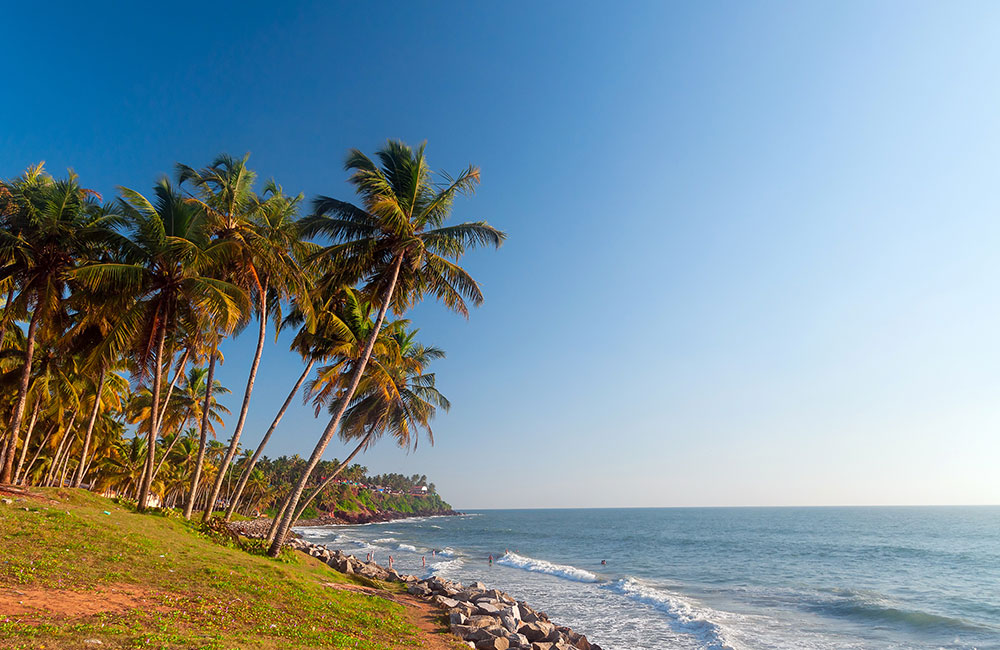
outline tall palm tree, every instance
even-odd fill
[[[211,276],[231,258],[232,246],[227,242],[208,242],[202,228],[204,216],[164,179],[157,183],[153,202],[132,189],[120,188],[127,235],[118,238],[119,261],[85,265],[77,271],[77,278],[90,290],[130,296],[133,300],[103,344],[129,350],[138,377],[152,376],[151,389],[152,399],[147,439],[147,461],[139,492],[139,510],[145,509],[155,464],[163,373],[171,364],[164,354],[168,334],[179,329],[196,330],[209,320],[217,329],[232,330],[247,311],[246,293],[232,283]]]
[[[389,434],[400,448],[416,449],[420,429],[426,432],[429,441],[433,446],[433,433],[430,424],[438,408],[449,409],[451,403],[437,390],[435,374],[426,372],[426,366],[433,360],[444,358],[444,352],[438,348],[425,346],[416,341],[417,330],[398,328],[391,336],[398,348],[390,354],[374,355],[344,416],[340,429],[340,438],[346,441],[360,440],[351,454],[342,462],[301,502],[294,516],[296,520],[309,505],[350,463],[358,453],[368,448],[384,435]],[[310,387],[318,405],[327,402],[330,396],[340,394],[339,387],[347,377],[343,372],[327,374],[324,369],[320,371],[321,379]],[[337,410],[339,397],[328,403],[331,411]]]
[[[350,179],[361,199],[361,207],[329,197],[319,197],[314,203],[314,215],[303,228],[307,236],[324,235],[336,242],[317,255],[317,260],[332,265],[329,281],[333,286],[360,283],[380,306],[373,330],[332,417],[320,437],[294,490],[268,554],[277,556],[292,523],[297,504],[315,468],[350,405],[390,306],[400,315],[430,292],[449,308],[467,316],[466,300],[477,306],[484,298],[476,281],[456,263],[468,248],[484,245],[500,246],[506,235],[483,221],[444,226],[457,195],[472,193],[480,178],[479,169],[471,165],[454,179],[444,176],[444,184],[436,182],[424,155],[424,144],[415,151],[401,142],[390,141],[376,153],[379,165],[356,149],[347,154],[346,169],[353,172]]]
[[[280,301],[304,286],[305,280],[296,258],[301,240],[296,215],[301,196],[288,198],[274,182],[266,184],[262,197],[252,191],[256,175],[247,167],[248,153],[241,160],[222,154],[207,167],[199,170],[183,165],[178,165],[180,183],[190,182],[198,192],[190,200],[198,205],[207,217],[206,226],[213,240],[231,244],[234,254],[229,263],[229,278],[240,285],[251,297],[258,320],[258,337],[240,411],[230,444],[210,493],[203,515],[203,520],[211,516],[229,466],[235,456],[246,421],[266,336],[267,319]]]
[[[282,323],[283,327],[300,326],[290,346],[301,355],[306,365],[242,472],[240,479],[232,495],[225,516],[227,522],[237,508],[244,489],[259,459],[288,408],[317,361],[322,361],[346,353],[349,349],[360,350],[358,339],[350,324],[352,320],[361,321],[363,310],[368,310],[368,305],[360,300],[356,293],[349,289],[330,295],[316,289],[296,299],[296,307]],[[309,300],[310,306],[302,305]]]
[[[223,425],[222,413],[227,415],[231,412],[224,406],[218,403],[217,396],[231,393],[228,389],[222,386],[220,382],[213,380],[211,390],[208,389],[207,378],[208,368],[192,368],[186,377],[180,393],[175,400],[178,414],[184,414],[180,417],[175,419],[175,424],[171,427],[179,434],[181,429],[187,427],[189,421],[199,423],[202,419],[202,411],[207,406],[208,410],[206,424],[208,432],[215,436],[215,424]],[[180,435],[175,435],[168,447],[164,452],[159,464],[154,472],[154,476],[168,459],[174,446],[183,439]]]
[[[0,226],[0,281],[13,281],[20,289],[9,306],[15,313],[30,313],[24,358],[17,395],[8,431],[9,438],[6,455],[0,468],[0,483],[10,483],[14,457],[24,414],[35,346],[40,327],[50,333],[61,333],[66,315],[64,297],[68,290],[74,268],[80,261],[106,249],[116,217],[115,211],[108,206],[102,206],[96,193],[81,186],[77,176],[71,171],[65,179],[56,180],[45,174],[40,166],[30,169],[19,179],[4,185],[11,198]]]

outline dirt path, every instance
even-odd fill
[[[423,647],[429,650],[450,650],[467,649],[468,647],[449,631],[443,611],[427,601],[405,593],[395,593],[354,584],[332,583],[322,583],[329,588],[356,592],[385,599],[404,606],[407,621],[418,629],[418,635]]]
[[[150,607],[149,594],[130,585],[112,585],[98,590],[76,591],[65,589],[30,588],[0,588],[0,614],[23,617],[20,622],[32,622],[32,616],[53,615],[75,618],[88,616],[100,613],[119,612],[142,606]]]

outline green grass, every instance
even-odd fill
[[[216,543],[197,526],[174,515],[142,514],[86,492],[74,490],[38,490],[50,500],[26,500],[0,506],[0,588],[34,593],[43,589],[45,601],[57,603],[81,592],[99,600],[113,588],[142,595],[143,600],[118,611],[79,616],[51,613],[10,616],[0,610],[0,648],[80,648],[85,639],[100,639],[100,648],[172,648],[243,649],[352,648],[372,650],[420,646],[415,630],[405,621],[402,607],[383,599],[324,587],[323,582],[345,582],[347,577],[302,554],[287,552],[275,560]]]

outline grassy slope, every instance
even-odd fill
[[[114,590],[142,594],[142,600],[120,610],[79,617],[44,612],[10,617],[0,610],[0,648],[79,648],[84,639],[100,639],[102,648],[343,648],[376,649],[420,646],[414,628],[404,620],[403,607],[382,599],[322,586],[321,582],[343,582],[348,578],[303,555],[287,552],[277,561],[216,544],[179,518],[137,513],[92,494],[74,490],[39,490],[47,499],[30,499],[0,506],[0,593],[28,593],[56,603],[71,596],[67,591],[91,593],[96,600]]]

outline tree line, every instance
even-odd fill
[[[222,504],[227,521],[242,506],[278,496],[269,552],[276,556],[291,524],[322,490],[350,467],[355,456],[386,436],[405,448],[416,447],[421,431],[434,443],[430,422],[437,410],[450,407],[427,366],[445,355],[442,349],[420,343],[406,312],[429,295],[463,316],[484,299],[478,283],[457,263],[469,248],[501,245],[506,235],[483,220],[447,226],[455,198],[473,193],[481,177],[473,165],[454,177],[429,169],[424,150],[390,140],[371,158],[356,149],[348,153],[344,167],[357,196],[356,203],[319,195],[304,208],[302,195],[292,196],[271,180],[258,189],[247,159],[222,155],[202,169],[177,164],[174,181],[164,177],[146,194],[122,186],[110,202],[83,186],[75,173],[55,179],[39,164],[0,184],[0,294],[5,298],[0,324],[0,410],[7,425],[0,436],[0,483],[85,486],[131,495],[142,512],[154,501],[183,508],[185,519],[198,509],[205,520]],[[304,366],[257,447],[241,454],[241,444],[260,363],[271,334],[292,331],[291,348]],[[327,420],[308,459],[264,474],[263,452],[293,400],[301,393]],[[254,350],[236,419],[217,399],[229,391],[215,379],[220,343],[246,330],[254,334]],[[346,460],[320,468],[322,456],[334,435],[355,445]],[[228,445],[211,439],[224,424],[232,424]]]

